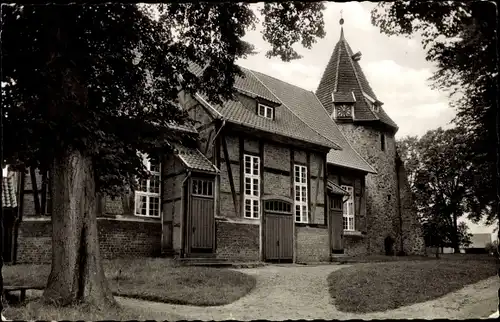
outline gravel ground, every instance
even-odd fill
[[[121,305],[143,310],[156,319],[172,318],[174,314],[178,319],[193,320],[252,320],[259,319],[276,320],[299,319],[375,319],[396,318],[409,319],[418,318],[429,319],[442,318],[453,319],[482,318],[487,317],[496,310],[497,303],[498,277],[494,277],[466,287],[463,289],[432,301],[420,303],[390,311],[376,313],[358,314],[341,312],[336,309],[328,292],[326,278],[332,271],[343,268],[348,269],[349,265],[325,265],[311,266],[289,265],[274,265],[260,268],[242,269],[238,271],[257,276],[257,285],[251,293],[237,301],[227,305],[214,307],[201,307],[158,303],[119,297],[116,299]]]
[[[332,271],[349,267],[351,265],[323,265],[313,266],[289,265],[276,265],[247,269],[237,269],[239,271],[256,276],[257,282],[256,287],[246,296],[228,305],[209,307],[202,307],[183,305],[176,305],[139,300],[121,297],[115,297],[119,303],[123,306],[143,311],[144,315],[151,319],[172,321],[179,320],[251,320],[262,319],[273,320],[302,319],[404,319],[435,319],[439,318],[448,319],[460,319],[487,318],[497,309],[498,301],[497,294],[499,286],[499,279],[495,276],[464,288],[456,292],[448,294],[435,300],[419,303],[393,310],[383,312],[360,314],[341,312],[336,309],[328,292],[326,278]],[[27,293],[35,293],[40,297],[41,291]],[[27,294],[32,296],[36,294]]]

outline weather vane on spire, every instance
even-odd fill
[[[341,19],[340,20],[340,25],[343,25],[344,21],[343,16],[342,18],[343,9],[341,9],[340,12]]]

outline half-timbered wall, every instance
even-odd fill
[[[329,165],[328,178],[340,186],[345,185],[353,187],[355,196],[354,199],[354,222],[355,232],[348,232],[344,231],[344,247],[345,253],[349,255],[366,254],[368,241],[366,237],[369,221],[366,210],[366,197],[365,174],[360,172],[350,170]]]
[[[42,176],[42,173],[38,170],[34,171],[34,179],[29,168],[24,175],[24,189],[21,195],[23,199],[22,202],[23,216],[50,215],[50,194],[48,180],[49,182],[49,176]],[[35,199],[36,199],[40,208],[37,215]],[[42,198],[45,198],[45,208],[43,204],[43,202]],[[38,191],[38,196],[35,196],[34,191]],[[45,178],[45,188],[43,182],[43,181]],[[43,195],[45,191],[45,197]],[[20,173],[17,175],[21,175]]]

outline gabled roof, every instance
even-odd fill
[[[332,164],[345,167],[372,173],[377,173],[350,145],[337,126],[335,122],[331,119],[326,110],[314,93],[267,75],[254,71],[253,73],[268,89],[294,112],[298,117],[324,137],[338,144],[343,150],[330,150],[327,157],[327,161]]]
[[[175,151],[175,155],[182,161],[187,168],[192,170],[213,173],[220,173],[216,166],[197,149],[195,148],[189,148],[175,143],[174,147]]]
[[[342,28],[341,36],[334,49],[333,53],[320,81],[316,94],[319,99],[325,107],[330,115],[333,113],[333,105],[332,96],[342,96],[353,91],[356,99],[354,104],[355,108],[354,117],[354,121],[380,121],[390,126],[396,130],[398,129],[397,125],[380,106],[378,112],[372,111],[366,100],[368,96],[381,105],[382,103],[377,98],[361,68],[359,62],[353,59],[353,51],[345,39]]]
[[[241,102],[237,100],[226,100],[220,105],[208,101],[208,97],[202,93],[198,93],[195,97],[200,103],[208,107],[217,111],[226,121],[267,132],[270,134],[276,134],[288,137],[308,143],[335,149],[340,149],[339,145],[335,142],[321,135],[308,124],[296,115],[289,107],[285,105],[255,77],[253,73],[248,69],[242,68],[246,78],[237,77],[235,81],[235,86],[241,90],[279,104],[279,106],[274,107],[274,119],[270,119],[259,116],[255,112],[250,110],[243,106]],[[194,64],[190,64],[190,68],[192,72],[198,75],[202,72],[202,69]]]
[[[11,172],[2,178],[2,191],[1,195],[2,199],[2,207],[5,208],[13,208],[17,207],[17,202],[15,180],[15,172]]]
[[[338,185],[334,182],[330,180],[327,180],[327,190],[333,194],[339,195],[343,195],[348,196],[349,194],[350,193],[343,189]]]

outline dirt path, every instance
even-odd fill
[[[439,299],[380,313],[357,314],[341,312],[336,309],[328,292],[326,278],[332,271],[349,267],[345,265],[293,266],[268,266],[260,268],[239,270],[257,277],[257,285],[251,293],[237,301],[227,305],[215,307],[203,307],[158,303],[125,298],[117,297],[118,302],[124,306],[142,310],[153,318],[162,320],[166,317],[172,320],[173,315],[179,319],[196,320],[226,320],[230,319],[245,320],[263,319],[274,320],[299,319],[373,319],[396,318],[441,318],[458,319],[488,317],[496,308],[497,302],[498,278],[494,277],[469,286],[457,292],[449,294]]]

